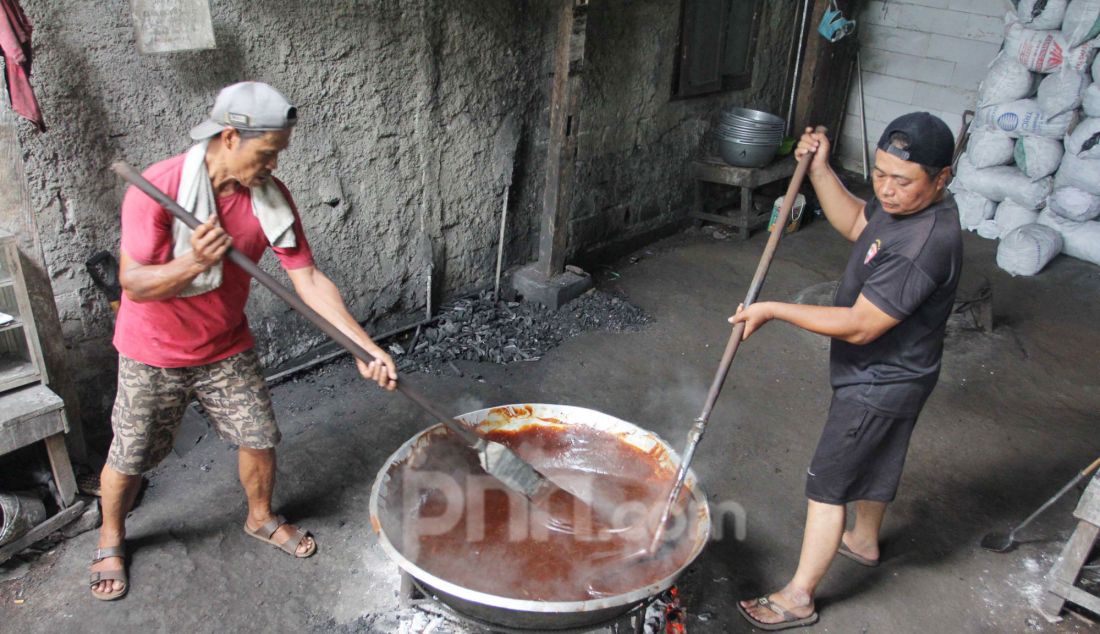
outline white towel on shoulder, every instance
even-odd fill
[[[252,208],[271,246],[290,249],[296,246],[296,237],[293,230],[294,218],[289,202],[272,179],[250,188]],[[208,139],[191,147],[185,155],[176,202],[189,211],[200,222],[206,222],[217,210],[213,189],[205,162]],[[189,297],[208,292],[219,287],[222,282],[222,262],[197,276],[178,296]],[[193,250],[190,241],[193,231],[176,218],[172,227],[174,245],[173,257],[179,257]]]

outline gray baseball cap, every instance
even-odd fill
[[[223,88],[218,94],[208,119],[193,128],[190,132],[191,139],[202,140],[218,134],[225,128],[230,127],[240,130],[261,131],[285,130],[293,127],[297,123],[296,109],[285,96],[269,85],[261,82],[241,82]]]

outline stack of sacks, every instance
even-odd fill
[[[1100,125],[1100,61],[1095,52],[1100,43],[1100,0],[1019,0],[1016,11],[1007,15],[1004,47],[979,88],[978,102],[966,153],[960,158],[952,187],[963,227],[989,239],[1000,239],[998,263],[1015,275],[1035,274],[1059,251],[1100,265]]]

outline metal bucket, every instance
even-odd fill
[[[28,493],[12,493],[0,492],[0,546],[9,543],[21,537],[46,519],[46,510],[42,501],[35,495]]]
[[[370,501],[371,522],[384,552],[426,592],[459,613],[476,621],[517,629],[552,630],[579,628],[600,624],[624,614],[672,586],[683,570],[695,560],[705,546],[710,534],[710,517],[705,495],[697,484],[694,473],[689,471],[686,483],[691,493],[697,520],[682,539],[689,540],[689,553],[673,572],[665,577],[616,595],[573,601],[541,601],[494,595],[472,589],[435,575],[421,567],[403,551],[396,498],[397,479],[401,465],[424,455],[424,447],[449,433],[439,424],[421,432],[402,445],[383,465],[373,486]],[[479,410],[457,417],[461,421],[475,427],[482,433],[498,430],[516,431],[533,426],[566,429],[570,426],[582,426],[610,435],[656,458],[662,475],[667,471],[670,482],[680,459],[658,436],[629,423],[597,411],[578,407],[546,404],[529,404]]]

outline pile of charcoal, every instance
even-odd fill
[[[491,293],[483,293],[476,297],[461,299],[444,305],[437,320],[403,343],[392,343],[388,347],[401,371],[417,371],[437,374],[456,370],[453,361],[461,360],[503,363],[534,361],[566,339],[586,331],[601,330],[615,332],[638,331],[651,319],[640,309],[620,298],[598,290],[593,290],[554,311],[537,304],[499,301],[494,303]]]

